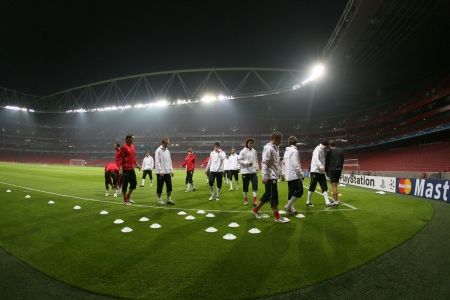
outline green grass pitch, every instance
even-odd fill
[[[305,215],[304,219],[292,218],[289,224],[275,224],[268,205],[262,209],[270,214],[270,219],[256,219],[249,214],[250,207],[242,205],[242,190],[230,192],[225,184],[219,201],[208,201],[209,194],[203,170],[197,169],[194,178],[198,191],[184,193],[185,170],[175,171],[173,198],[177,204],[168,208],[156,208],[156,184],[137,189],[132,197],[137,205],[124,207],[122,198],[104,197],[103,168],[54,166],[0,163],[0,246],[34,267],[50,276],[74,286],[98,293],[128,298],[151,299],[197,298],[222,299],[253,298],[291,291],[328,279],[366,263],[410,238],[432,218],[433,208],[428,202],[416,198],[391,194],[379,195],[374,191],[347,186],[340,189],[344,205],[326,210],[322,196],[313,194],[313,208],[305,208],[305,194],[296,204],[296,208]],[[279,183],[280,210],[287,200],[287,183]],[[189,221],[176,214],[181,209],[195,216],[195,220]],[[197,208],[213,212],[216,218],[209,218],[196,213]],[[221,237],[229,232],[238,238],[229,242]],[[218,233],[206,233],[205,229],[211,226],[218,228]],[[261,230],[260,234],[252,235],[247,231],[255,227]],[[134,232],[122,234],[121,229],[126,226],[131,227]],[[160,229],[148,228],[153,222],[163,225]],[[239,228],[228,228],[230,222],[241,224]],[[125,224],[115,225],[113,220],[122,218]],[[150,218],[149,222],[137,221],[144,216]],[[100,210],[107,210],[109,215],[99,215]],[[74,205],[80,205],[82,210],[73,210]],[[259,197],[265,188],[260,184]],[[55,201],[54,205],[47,205],[49,200]],[[139,184],[141,174],[137,172]]]

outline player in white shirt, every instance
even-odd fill
[[[153,180],[152,174],[152,170],[154,167],[154,162],[153,157],[148,153],[150,152],[146,152],[145,155],[145,156],[142,162],[142,168],[143,174],[142,181],[140,187],[144,187],[145,183],[146,176],[149,175],[150,182],[150,186],[152,186]]]
[[[223,176],[225,180],[225,184],[229,184],[229,162],[228,157],[225,157],[224,162],[223,160],[224,168]]]
[[[233,177],[235,180],[235,184],[236,190],[240,189],[239,188],[238,176],[239,172],[239,165],[238,156],[235,152],[235,148],[231,148],[231,153],[228,158],[228,167],[229,169],[228,176],[230,188],[229,191],[233,191]]]
[[[299,153],[297,149],[297,139],[294,135],[288,138],[288,146],[285,151],[284,156],[284,175],[286,180],[288,184],[288,203],[284,207],[288,215],[289,214],[295,214],[294,202],[303,195],[303,175],[300,162],[300,158]]]
[[[223,163],[224,165],[224,160],[226,156],[225,152],[221,150],[219,141],[214,144],[214,150],[210,154],[210,158],[208,164],[206,168],[206,172],[209,172],[209,186],[211,195],[209,199],[210,201],[214,199],[219,200],[220,193],[222,185],[222,176],[224,168]],[[214,193],[214,180],[217,184],[217,189]]]
[[[161,142],[161,146],[156,149],[155,156],[155,166],[157,177],[157,190],[158,204],[163,205],[168,204],[175,205],[175,202],[171,199],[172,185],[173,170],[170,152],[168,149],[169,139],[164,137]],[[163,202],[161,197],[164,184],[166,184],[166,189],[167,199],[166,203]]]
[[[257,174],[259,166],[257,154],[256,150],[253,148],[254,144],[254,139],[248,138],[245,143],[246,145],[240,152],[238,159],[241,169],[242,176],[243,182],[243,187],[244,205],[248,205],[248,200],[247,195],[250,181],[252,183],[253,197],[253,206],[257,206],[257,201],[258,181]]]
[[[289,222],[289,218],[281,217],[278,210],[278,198],[277,183],[281,173],[279,161],[280,161],[279,152],[279,145],[280,145],[282,136],[280,132],[273,132],[270,138],[270,142],[265,145],[262,154],[262,180],[265,185],[265,191],[258,205],[251,210],[252,214],[257,218],[262,218],[259,214],[259,210],[265,203],[270,202],[271,207],[275,218],[275,222],[280,223],[285,223]]]
[[[327,185],[325,173],[325,151],[329,145],[329,141],[325,141],[321,143],[314,149],[311,162],[310,172],[310,176],[311,180],[307,196],[307,200],[306,205],[309,206],[313,206],[311,199],[311,194],[315,191],[317,183],[319,183],[321,187],[322,192],[325,202],[326,206],[329,207],[334,206],[333,202],[330,201],[328,196],[327,189]]]

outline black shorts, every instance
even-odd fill
[[[268,180],[265,184],[265,192],[260,200],[263,204],[264,203],[270,202],[272,208],[274,208],[278,207],[278,203],[279,201],[278,197],[277,184],[277,180]]]
[[[228,170],[228,179],[232,180],[234,176],[235,181],[238,181],[238,170]]]
[[[323,193],[327,191],[327,185],[326,178],[325,174],[313,172],[310,173],[311,180],[310,184],[309,189],[310,192],[314,192],[316,188],[317,183],[319,183],[321,187]]]
[[[142,179],[145,179],[148,173],[150,180],[154,179],[152,177],[152,170],[150,169],[148,170],[143,170],[143,174]]]
[[[129,188],[130,190],[134,190],[136,187],[137,183],[135,171],[136,170],[132,169],[130,170],[123,170],[122,179],[122,192],[126,192],[129,184]]]
[[[212,187],[214,184],[215,179],[217,183],[217,188],[219,188],[219,190],[222,186],[222,172],[209,172],[209,187],[210,185]]]
[[[193,184],[193,175],[194,171],[193,170],[191,171],[187,171],[186,174],[185,184],[189,184],[187,183]]]
[[[297,198],[300,198],[303,194],[303,184],[301,180],[299,179],[294,180],[288,181],[288,199],[291,199],[292,197],[293,196]]]
[[[330,182],[333,183],[338,183],[341,176],[342,170],[330,170],[328,174],[329,179],[330,177]]]
[[[251,174],[244,174],[242,175],[243,185],[243,192],[247,193],[248,191],[249,184],[251,181],[252,185],[252,190],[256,192],[258,189],[258,180],[256,172]]]
[[[108,186],[110,185],[114,188],[118,187],[117,186],[117,181],[118,177],[116,173],[114,172],[105,172],[105,186],[108,190]]]
[[[161,194],[163,189],[164,184],[166,184],[166,193],[170,193],[172,190],[172,185],[171,174],[157,174],[157,194]]]

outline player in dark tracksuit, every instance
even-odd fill
[[[330,180],[332,186],[333,198],[335,203],[339,203],[338,200],[338,192],[337,188],[342,171],[344,162],[343,151],[342,149],[335,146],[335,141],[330,139],[329,144],[330,148],[326,154],[325,165],[325,171]]]

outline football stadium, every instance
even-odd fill
[[[191,1],[99,3],[74,3],[5,1],[0,5],[6,16],[0,22],[5,42],[0,53],[0,237],[0,299],[450,299],[450,41],[450,12],[447,2],[438,0],[416,1],[343,0],[339,1]]]

